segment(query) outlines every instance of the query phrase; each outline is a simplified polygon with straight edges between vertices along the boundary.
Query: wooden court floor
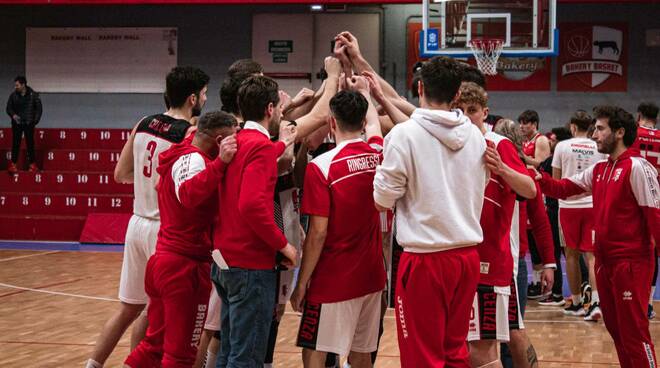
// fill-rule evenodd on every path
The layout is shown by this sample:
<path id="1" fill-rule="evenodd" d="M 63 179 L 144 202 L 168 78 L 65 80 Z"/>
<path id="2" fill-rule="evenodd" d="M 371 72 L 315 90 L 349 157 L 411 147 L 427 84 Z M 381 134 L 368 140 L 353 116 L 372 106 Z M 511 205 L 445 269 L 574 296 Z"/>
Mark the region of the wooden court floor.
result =
<path id="1" fill-rule="evenodd" d="M 103 324 L 117 306 L 116 298 L 122 254 L 118 253 L 47 251 L 26 251 L 0 250 L 0 368 L 22 367 L 83 367 Z M 541 307 L 532 302 L 526 316 L 527 331 L 536 349 L 542 367 L 617 367 L 616 353 L 602 322 L 595 324 L 563 316 L 559 308 Z M 275 357 L 275 367 L 300 367 L 300 349 L 294 346 L 299 317 L 290 310 L 285 316 L 280 328 Z M 385 331 L 376 367 L 399 367 L 394 312 L 389 310 L 385 322 Z M 121 367 L 121 363 L 128 353 L 128 333 L 106 363 L 106 367 Z M 660 322 L 651 322 L 651 331 L 655 341 L 660 336 Z"/>

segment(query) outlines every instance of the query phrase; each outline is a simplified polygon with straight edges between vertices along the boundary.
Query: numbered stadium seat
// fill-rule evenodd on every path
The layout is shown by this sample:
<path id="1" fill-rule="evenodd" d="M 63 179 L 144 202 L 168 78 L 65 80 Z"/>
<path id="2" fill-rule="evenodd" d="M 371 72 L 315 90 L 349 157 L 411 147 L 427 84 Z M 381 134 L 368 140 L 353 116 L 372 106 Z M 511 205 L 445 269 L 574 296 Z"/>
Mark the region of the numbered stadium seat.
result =
<path id="1" fill-rule="evenodd" d="M 124 224 L 132 212 L 133 200 L 133 186 L 114 182 L 113 172 L 122 148 L 130 134 L 130 130 L 124 129 L 36 129 L 35 134 L 35 160 L 42 171 L 34 174 L 23 170 L 13 177 L 3 172 L 0 176 L 0 239 L 21 240 L 47 240 L 78 241 L 86 223 L 96 225 L 92 234 L 83 236 L 88 241 L 111 239 L 123 239 L 121 226 L 108 226 L 108 234 L 102 234 L 104 226 L 98 226 L 99 220 L 103 223 Z M 0 131 L 0 170 L 6 170 L 11 148 L 11 129 L 3 127 Z M 23 141 L 18 166 L 24 170 L 27 166 L 25 155 L 25 141 Z"/>

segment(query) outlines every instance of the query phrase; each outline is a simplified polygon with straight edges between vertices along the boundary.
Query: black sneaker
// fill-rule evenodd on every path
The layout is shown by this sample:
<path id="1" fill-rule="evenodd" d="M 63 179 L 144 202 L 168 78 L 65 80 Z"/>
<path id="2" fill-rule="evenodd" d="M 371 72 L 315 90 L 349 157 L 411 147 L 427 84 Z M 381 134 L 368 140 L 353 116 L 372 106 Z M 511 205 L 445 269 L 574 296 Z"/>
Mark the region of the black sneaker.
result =
<path id="1" fill-rule="evenodd" d="M 592 287 L 587 283 L 589 282 L 583 282 L 581 288 L 581 293 L 582 301 L 583 305 L 588 305 L 591 303 L 592 295 Z"/>
<path id="2" fill-rule="evenodd" d="M 539 301 L 539 305 L 548 306 L 564 306 L 566 303 L 562 295 L 558 295 L 552 294 L 540 300 Z"/>
<path id="3" fill-rule="evenodd" d="M 589 309 L 584 318 L 585 321 L 591 321 L 596 322 L 602 319 L 602 313 L 598 302 L 595 302 L 590 305 Z"/>
<path id="4" fill-rule="evenodd" d="M 563 312 L 565 315 L 576 316 L 584 316 L 586 313 L 584 307 L 582 303 L 577 304 L 573 304 L 572 300 L 566 308 L 564 308 Z"/>
<path id="5" fill-rule="evenodd" d="M 533 283 L 529 285 L 527 295 L 528 299 L 537 300 L 535 299 L 539 299 L 542 297 L 541 290 L 542 292 L 541 283 L 539 282 L 537 283 Z"/>

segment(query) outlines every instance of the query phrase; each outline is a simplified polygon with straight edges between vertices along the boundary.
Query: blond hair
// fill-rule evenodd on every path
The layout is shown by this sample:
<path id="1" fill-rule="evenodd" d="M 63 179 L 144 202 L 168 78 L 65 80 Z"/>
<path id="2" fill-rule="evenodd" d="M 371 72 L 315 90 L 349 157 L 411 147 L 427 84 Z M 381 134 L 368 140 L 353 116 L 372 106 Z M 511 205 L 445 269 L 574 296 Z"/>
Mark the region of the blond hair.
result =
<path id="1" fill-rule="evenodd" d="M 488 106 L 488 95 L 484 88 L 473 82 L 462 82 L 460 89 L 460 95 L 455 104 L 475 104 L 479 105 L 484 108 Z"/>

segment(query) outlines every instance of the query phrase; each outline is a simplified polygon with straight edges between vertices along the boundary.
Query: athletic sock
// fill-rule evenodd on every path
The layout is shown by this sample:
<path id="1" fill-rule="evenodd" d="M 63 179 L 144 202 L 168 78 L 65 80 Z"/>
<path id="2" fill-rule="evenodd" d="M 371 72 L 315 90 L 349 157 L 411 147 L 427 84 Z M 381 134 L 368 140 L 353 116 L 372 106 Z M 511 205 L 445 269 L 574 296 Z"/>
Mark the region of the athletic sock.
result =
<path id="1" fill-rule="evenodd" d="M 599 296 L 598 291 L 594 290 L 593 290 L 591 294 L 591 304 L 598 303 L 599 303 Z"/>
<path id="2" fill-rule="evenodd" d="M 272 365 L 272 363 L 264 363 L 263 368 L 270 368 L 274 367 Z"/>
<path id="3" fill-rule="evenodd" d="M 88 359 L 85 368 L 103 368 L 103 364 L 100 363 L 92 359 Z"/>
<path id="4" fill-rule="evenodd" d="M 535 270 L 533 271 L 532 280 L 534 284 L 540 283 L 542 270 Z"/>
<path id="5" fill-rule="evenodd" d="M 649 299 L 649 305 L 653 305 L 654 296 L 656 288 L 657 287 L 653 286 L 651 287 L 651 291 Z"/>
<path id="6" fill-rule="evenodd" d="M 209 350 L 207 350 L 206 358 L 204 366 L 204 368 L 215 368 L 216 366 L 217 354 L 214 353 Z"/>
<path id="7" fill-rule="evenodd" d="M 577 305 L 582 304 L 582 298 L 580 294 L 575 295 L 574 293 L 572 296 L 572 303 L 573 305 Z"/>

